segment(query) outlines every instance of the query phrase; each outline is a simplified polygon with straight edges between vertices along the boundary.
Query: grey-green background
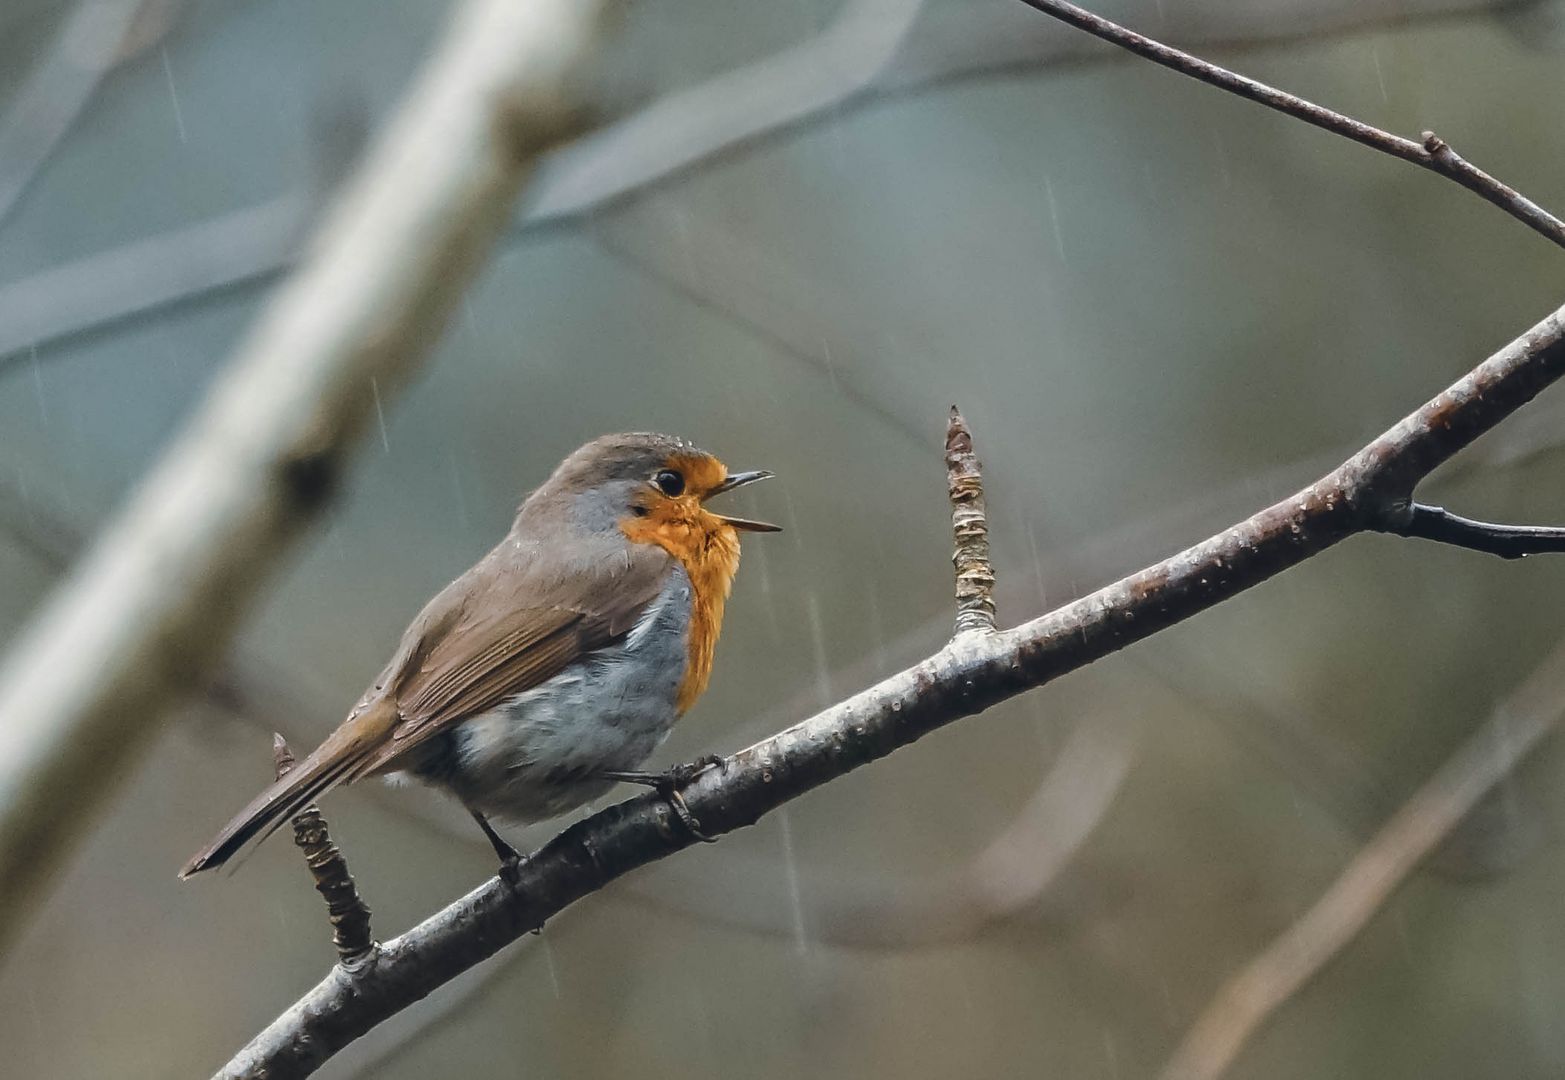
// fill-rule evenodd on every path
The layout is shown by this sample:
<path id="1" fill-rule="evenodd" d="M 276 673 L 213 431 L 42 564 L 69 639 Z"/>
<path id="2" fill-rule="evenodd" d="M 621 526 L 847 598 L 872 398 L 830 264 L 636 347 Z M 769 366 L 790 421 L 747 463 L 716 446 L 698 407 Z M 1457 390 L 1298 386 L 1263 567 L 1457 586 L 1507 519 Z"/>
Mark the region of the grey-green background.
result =
<path id="1" fill-rule="evenodd" d="M 662 752 L 665 761 L 741 746 L 939 645 L 950 620 L 948 532 L 938 441 L 952 400 L 969 414 L 986 461 L 1003 619 L 1020 620 L 1200 537 L 1311 478 L 1561 302 L 1565 255 L 1452 184 L 1170 74 L 1092 52 L 856 101 L 569 221 L 509 234 L 421 378 L 372 431 L 343 503 L 276 580 L 211 698 L 171 720 L 0 973 L 0 1039 L 8 1077 L 203 1076 L 324 972 L 331 958 L 319 903 L 288 843 L 270 842 L 231 875 L 177 884 L 174 869 L 266 777 L 273 726 L 307 746 L 338 721 L 423 600 L 494 541 L 522 494 L 577 443 L 609 429 L 667 429 L 780 478 L 742 500 L 789 531 L 748 543 L 711 691 Z M 1516 563 L 1376 536 L 1354 540 L 1232 603 L 1042 691 L 942 732 L 713 847 L 693 851 L 591 898 L 503 956 L 481 988 L 434 1025 L 441 998 L 412 1009 L 329 1067 L 324 1076 L 1138 1077 L 1151 1075 L 1222 980 L 1306 909 L 1380 823 L 1560 640 L 1565 562 Z M 138 276 L 203 271 L 159 262 L 159 240 L 248 207 L 310 197 L 355 123 L 382 119 L 435 35 L 447 7 L 417 0 L 210 0 L 155 4 L 164 32 L 111 71 L 0 228 L 0 308 L 22 323 L 84 306 L 112 251 Z M 1553 1076 L 1565 1071 L 1565 796 L 1552 743 L 1246 1049 L 1235 1078 Z M 1099 10 L 1207 47 L 1215 58 L 1403 133 L 1428 127 L 1547 206 L 1565 209 L 1565 53 L 1555 7 L 1402 2 L 1361 26 L 1337 3 L 1121 0 Z M 49 588 L 73 539 L 105 521 L 202 392 L 276 279 L 266 273 L 114 319 L 82 318 L 0 356 L 0 632 L 13 633 Z M 820 34 L 838 4 L 642 0 L 604 64 L 608 115 Z M 423 793 L 352 789 L 325 807 L 386 937 L 487 877 L 491 855 L 450 807 Z M 1553 447 L 1565 405 L 1558 390 L 1429 486 L 1430 499 L 1523 522 L 1565 520 L 1565 459 Z M 1028 876 L 1030 848 L 980 855 L 1028 802 L 1060 755 L 1085 748 L 1057 812 L 1087 814 L 1078 849 L 1004 918 L 968 917 L 971 896 Z M 12 106 L 70 10 L 55 0 L 13 0 L 0 11 L 0 112 Z M 938 53 L 943 34 L 973 22 L 1033 30 L 1038 19 L 1004 0 L 928 3 L 908 47 Z"/>

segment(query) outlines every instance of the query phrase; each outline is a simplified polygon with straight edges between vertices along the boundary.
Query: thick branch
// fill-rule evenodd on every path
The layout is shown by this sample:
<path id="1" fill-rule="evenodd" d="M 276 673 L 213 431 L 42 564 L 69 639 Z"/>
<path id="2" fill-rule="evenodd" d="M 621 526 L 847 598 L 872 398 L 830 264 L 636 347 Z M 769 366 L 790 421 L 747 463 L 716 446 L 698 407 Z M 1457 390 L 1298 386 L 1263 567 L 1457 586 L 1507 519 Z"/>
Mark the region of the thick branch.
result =
<path id="1" fill-rule="evenodd" d="M 1161 43 L 1063 0 L 1020 0 L 1023 4 L 1148 60 L 1315 126 L 1432 171 L 1470 190 L 1560 246 L 1565 246 L 1565 222 L 1459 156 L 1433 132 L 1424 132 L 1417 143 Z"/>
<path id="2" fill-rule="evenodd" d="M 1267 1018 L 1316 974 L 1353 939 L 1413 871 L 1483 798 L 1558 727 L 1565 698 L 1565 649 L 1558 650 L 1451 756 L 1385 824 L 1310 909 L 1221 987 L 1193 1025 L 1161 1075 L 1164 1080 L 1215 1080 L 1230 1066 L 1246 1042 Z"/>
<path id="3" fill-rule="evenodd" d="M 54 870 L 123 776 L 168 704 L 201 681 L 217 661 L 235 622 L 288 545 L 329 501 L 351 445 L 381 395 L 400 385 L 431 347 L 449 311 L 504 225 L 513 196 L 538 159 L 578 123 L 570 86 L 592 40 L 599 4 L 580 0 L 471 0 L 380 143 L 327 220 L 311 257 L 276 298 L 194 419 L 100 541 L 16 643 L 0 674 L 0 945 L 23 924 Z"/>
<path id="4" fill-rule="evenodd" d="M 343 856 L 330 838 L 328 825 L 318 808 L 311 804 L 292 818 L 295 843 L 302 852 L 317 889 L 327 906 L 329 920 L 333 928 L 333 942 L 342 964 L 352 967 L 363 961 L 374 947 L 371 928 L 371 912 L 361 897 Z M 294 767 L 295 759 L 283 736 L 274 732 L 273 745 L 276 778 L 280 779 Z"/>
<path id="5" fill-rule="evenodd" d="M 955 593 L 957 608 L 955 631 L 959 634 L 972 631 L 992 632 L 996 629 L 995 579 L 990 561 L 987 520 L 981 466 L 974 450 L 972 437 L 959 410 L 953 405 L 950 411 L 945 442 L 945 460 L 954 537 L 953 563 L 955 571 Z"/>
<path id="6" fill-rule="evenodd" d="M 725 760 L 724 767 L 699 775 L 682 794 L 707 833 L 717 835 L 752 824 L 770 810 L 953 721 L 1066 674 L 1228 599 L 1370 526 L 1388 503 L 1406 499 L 1414 483 L 1565 374 L 1565 311 L 1561 308 L 1307 489 L 1181 553 L 1018 628 L 989 634 L 961 634 L 931 658 Z M 603 810 L 562 832 L 523 865 L 517 889 L 493 880 L 383 947 L 374 963 L 358 974 L 334 971 L 244 1048 L 219 1076 L 305 1075 L 356 1037 L 576 901 L 631 871 L 694 843 L 663 798 L 649 794 Z"/>
<path id="7" fill-rule="evenodd" d="M 1391 521 L 1376 527 L 1381 531 L 1400 536 L 1420 538 L 1512 559 L 1522 558 L 1531 554 L 1565 552 L 1565 528 L 1536 526 L 1518 526 L 1483 522 L 1453 514 L 1439 507 L 1413 503 L 1404 514 L 1395 515 Z"/>

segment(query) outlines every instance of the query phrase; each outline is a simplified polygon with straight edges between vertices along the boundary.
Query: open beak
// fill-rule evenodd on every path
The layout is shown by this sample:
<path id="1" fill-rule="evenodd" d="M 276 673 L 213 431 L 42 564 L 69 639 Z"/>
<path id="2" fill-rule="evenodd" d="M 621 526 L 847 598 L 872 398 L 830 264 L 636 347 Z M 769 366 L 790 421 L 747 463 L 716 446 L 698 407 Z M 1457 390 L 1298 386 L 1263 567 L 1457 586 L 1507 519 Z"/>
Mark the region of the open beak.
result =
<path id="1" fill-rule="evenodd" d="M 766 469 L 731 473 L 704 497 L 707 498 L 733 490 L 755 482 L 773 477 L 775 475 Z M 770 523 L 720 514 L 721 519 L 734 528 L 742 531 L 761 532 L 781 532 L 781 527 Z"/>

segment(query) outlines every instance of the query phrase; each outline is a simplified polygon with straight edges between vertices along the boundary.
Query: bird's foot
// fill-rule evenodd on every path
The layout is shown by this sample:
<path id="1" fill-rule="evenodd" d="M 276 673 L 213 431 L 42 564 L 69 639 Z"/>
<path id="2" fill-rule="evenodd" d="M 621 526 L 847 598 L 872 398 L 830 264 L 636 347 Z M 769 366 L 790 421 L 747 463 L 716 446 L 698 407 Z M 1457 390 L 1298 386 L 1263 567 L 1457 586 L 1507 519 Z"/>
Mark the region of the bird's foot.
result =
<path id="1" fill-rule="evenodd" d="M 521 869 L 527 858 L 500 836 L 483 814 L 469 807 L 469 812 L 484 833 L 500 862 L 498 875 L 501 880 L 514 889 L 519 887 Z"/>
<path id="2" fill-rule="evenodd" d="M 509 856 L 502 858 L 497 875 L 506 885 L 515 890 L 520 887 L 520 872 L 527 858 L 513 850 Z"/>
<path id="3" fill-rule="evenodd" d="M 717 838 L 707 834 L 684 800 L 681 790 L 702 774 L 714 768 L 723 768 L 724 760 L 720 755 L 706 754 L 690 762 L 678 764 L 661 773 L 626 771 L 604 771 L 601 775 L 607 779 L 650 786 L 663 797 L 688 831 L 700 842 L 715 843 Z"/>

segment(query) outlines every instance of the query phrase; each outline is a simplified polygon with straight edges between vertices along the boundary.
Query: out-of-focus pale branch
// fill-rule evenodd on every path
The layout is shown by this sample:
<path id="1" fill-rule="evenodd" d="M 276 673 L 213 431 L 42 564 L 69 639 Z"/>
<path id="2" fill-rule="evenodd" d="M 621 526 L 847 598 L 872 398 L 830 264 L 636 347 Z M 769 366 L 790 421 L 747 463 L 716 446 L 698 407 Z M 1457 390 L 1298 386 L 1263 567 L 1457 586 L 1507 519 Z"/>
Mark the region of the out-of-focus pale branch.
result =
<path id="1" fill-rule="evenodd" d="M 513 197 L 544 151 L 571 133 L 580 121 L 577 81 L 596 34 L 600 4 L 583 0 L 472 0 L 458 11 L 450 30 L 380 142 L 324 223 L 311 255 L 269 308 L 197 414 L 109 529 L 17 641 L 0 671 L 0 946 L 20 928 L 53 873 L 133 761 L 169 702 L 201 683 L 220 654 L 236 621 L 283 551 L 331 498 L 354 437 L 374 408 L 375 395 L 395 389 L 433 345 L 447 314 L 504 226 Z"/>
<path id="2" fill-rule="evenodd" d="M 829 122 L 866 103 L 960 79 L 1109 53 L 1106 46 L 1022 11 L 969 5 L 919 12 L 916 0 L 854 0 L 822 34 L 780 54 L 676 93 L 553 155 L 534 187 L 534 197 L 516 225 L 522 230 L 569 220 L 808 123 Z M 135 263 L 109 251 L 0 287 L 0 375 L 8 356 L 227 287 L 268 279 L 293 260 L 295 230 L 261 218 L 255 206 L 138 242 Z M 1327 35 L 1386 23 L 1477 14 L 1506 6 L 1505 0 L 1429 0 L 1412 8 L 1403 0 L 1300 0 L 1288 7 L 1205 6 L 1196 11 L 1170 7 L 1166 38 L 1189 44 L 1255 44 Z M 286 198 L 269 208 L 282 223 L 303 221 L 309 210 L 303 195 Z M 654 115 L 666 131 L 651 126 Z"/>
<path id="3" fill-rule="evenodd" d="M 1508 775 L 1557 728 L 1565 709 L 1565 648 L 1558 648 L 1382 827 L 1309 910 L 1222 986 L 1191 1027 L 1161 1075 L 1164 1080 L 1215 1080 L 1227 1070 L 1255 1031 L 1356 936 L 1410 874 L 1488 793 Z"/>
<path id="4" fill-rule="evenodd" d="M 51 48 L 37 60 L 0 121 L 0 223 L 4 222 L 91 99 L 105 75 L 128 54 L 152 44 L 168 26 L 172 13 L 170 0 L 79 0 L 64 22 Z"/>

